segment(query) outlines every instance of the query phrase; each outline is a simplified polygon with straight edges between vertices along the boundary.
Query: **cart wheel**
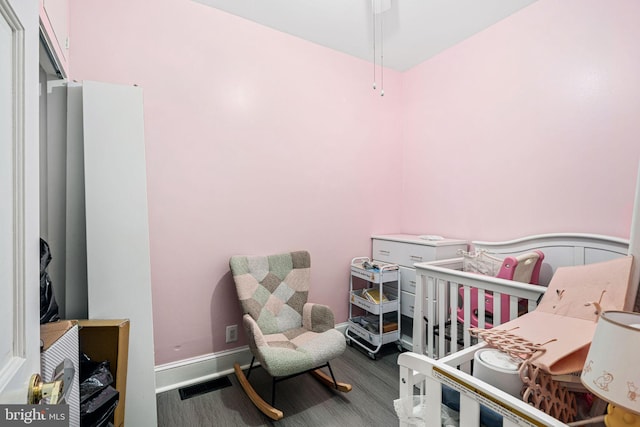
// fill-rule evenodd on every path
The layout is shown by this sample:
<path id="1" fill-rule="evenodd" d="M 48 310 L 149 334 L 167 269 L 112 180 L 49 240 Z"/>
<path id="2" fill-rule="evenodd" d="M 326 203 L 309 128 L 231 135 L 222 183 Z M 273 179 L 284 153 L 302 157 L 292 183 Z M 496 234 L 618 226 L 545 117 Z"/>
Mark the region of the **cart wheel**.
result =
<path id="1" fill-rule="evenodd" d="M 402 352 L 400 353 L 404 352 L 404 346 L 403 348 L 402 344 L 397 344 L 397 349 L 398 347 L 399 352 Z"/>
<path id="2" fill-rule="evenodd" d="M 372 360 L 376 360 L 376 355 L 375 353 L 369 352 L 368 355 Z"/>
<path id="3" fill-rule="evenodd" d="M 347 338 L 346 339 L 346 344 L 351 347 L 353 346 L 351 339 Z"/>

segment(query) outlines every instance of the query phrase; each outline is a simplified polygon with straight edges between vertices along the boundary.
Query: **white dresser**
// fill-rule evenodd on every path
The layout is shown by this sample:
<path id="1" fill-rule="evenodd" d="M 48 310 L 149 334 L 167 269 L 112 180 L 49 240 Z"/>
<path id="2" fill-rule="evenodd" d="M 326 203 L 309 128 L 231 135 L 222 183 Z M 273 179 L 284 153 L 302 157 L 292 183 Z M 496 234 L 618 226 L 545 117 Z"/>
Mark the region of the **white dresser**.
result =
<path id="1" fill-rule="evenodd" d="M 372 259 L 400 265 L 401 286 L 400 311 L 402 316 L 401 323 L 401 341 L 404 348 L 412 350 L 412 338 L 416 277 L 414 263 L 438 260 L 458 257 L 457 251 L 460 249 L 467 250 L 468 242 L 464 240 L 447 239 L 437 240 L 427 240 L 416 235 L 401 234 L 372 236 Z"/>

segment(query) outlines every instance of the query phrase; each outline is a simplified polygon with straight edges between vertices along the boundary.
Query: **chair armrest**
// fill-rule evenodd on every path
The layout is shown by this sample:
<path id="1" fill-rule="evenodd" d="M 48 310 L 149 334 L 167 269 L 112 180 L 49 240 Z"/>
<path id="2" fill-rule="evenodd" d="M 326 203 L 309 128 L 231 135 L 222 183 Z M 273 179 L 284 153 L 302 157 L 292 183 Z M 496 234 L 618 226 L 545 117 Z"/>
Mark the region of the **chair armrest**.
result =
<path id="1" fill-rule="evenodd" d="M 243 314 L 243 325 L 245 329 L 249 342 L 249 346 L 252 350 L 256 350 L 258 347 L 262 347 L 267 345 L 266 341 L 263 334 L 256 321 L 248 314 Z M 254 355 L 256 354 L 254 351 Z"/>
<path id="2" fill-rule="evenodd" d="M 333 312 L 328 306 L 320 304 L 310 303 L 306 303 L 303 307 L 303 327 L 314 332 L 322 332 L 335 328 L 335 321 Z"/>

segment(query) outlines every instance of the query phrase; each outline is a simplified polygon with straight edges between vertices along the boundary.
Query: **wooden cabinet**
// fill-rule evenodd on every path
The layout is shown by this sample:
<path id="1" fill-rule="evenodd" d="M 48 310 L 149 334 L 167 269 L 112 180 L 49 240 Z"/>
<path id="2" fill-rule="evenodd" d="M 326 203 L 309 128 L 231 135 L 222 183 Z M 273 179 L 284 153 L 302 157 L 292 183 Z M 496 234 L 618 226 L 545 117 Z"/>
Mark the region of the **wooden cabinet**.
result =
<path id="1" fill-rule="evenodd" d="M 408 350 L 412 350 L 412 336 L 415 301 L 416 273 L 414 263 L 432 261 L 457 257 L 458 249 L 467 250 L 468 242 L 464 240 L 449 239 L 429 240 L 416 235 L 400 234 L 372 236 L 372 257 L 374 261 L 380 261 L 399 265 L 401 295 L 400 296 L 401 332 L 401 345 Z"/>

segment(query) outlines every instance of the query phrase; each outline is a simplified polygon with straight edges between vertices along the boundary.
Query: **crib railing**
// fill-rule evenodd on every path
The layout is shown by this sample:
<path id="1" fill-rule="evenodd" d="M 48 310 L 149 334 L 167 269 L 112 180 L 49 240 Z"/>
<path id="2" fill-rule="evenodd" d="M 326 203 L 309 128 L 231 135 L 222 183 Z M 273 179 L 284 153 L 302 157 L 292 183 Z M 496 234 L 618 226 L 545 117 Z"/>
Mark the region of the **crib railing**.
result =
<path id="1" fill-rule="evenodd" d="M 544 426 L 548 427 L 567 426 L 561 422 L 517 398 L 482 381 L 459 369 L 463 365 L 468 365 L 474 357 L 475 352 L 486 345 L 481 343 L 437 360 L 411 352 L 401 353 L 398 358 L 400 373 L 399 401 L 407 407 L 402 410 L 415 414 L 413 406 L 414 396 L 418 392 L 418 401 L 424 403 L 419 420 L 414 419 L 409 421 L 399 413 L 400 427 L 415 425 L 433 427 L 441 425 L 441 412 L 445 409 L 442 404 L 443 384 L 458 392 L 460 396 L 459 426 L 480 426 L 481 405 L 488 408 L 502 417 L 502 427 L 527 426 Z"/>
<path id="2" fill-rule="evenodd" d="M 486 299 L 487 292 L 493 292 L 492 321 L 494 326 L 516 317 L 535 308 L 540 297 L 546 290 L 545 286 L 526 284 L 462 271 L 463 258 L 456 258 L 425 263 L 416 263 L 416 287 L 413 329 L 413 352 L 435 358 L 440 358 L 464 348 L 470 347 L 474 342 L 468 330 L 473 326 L 483 328 L 487 326 Z M 473 312 L 478 324 L 472 325 L 471 316 L 472 297 L 477 297 L 477 313 Z M 503 315 L 503 298 L 508 298 L 508 316 Z M 459 322 L 457 314 L 459 307 L 462 314 L 463 323 Z"/>

